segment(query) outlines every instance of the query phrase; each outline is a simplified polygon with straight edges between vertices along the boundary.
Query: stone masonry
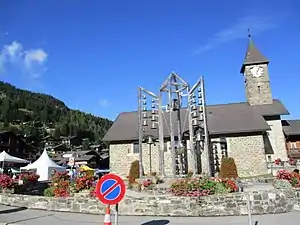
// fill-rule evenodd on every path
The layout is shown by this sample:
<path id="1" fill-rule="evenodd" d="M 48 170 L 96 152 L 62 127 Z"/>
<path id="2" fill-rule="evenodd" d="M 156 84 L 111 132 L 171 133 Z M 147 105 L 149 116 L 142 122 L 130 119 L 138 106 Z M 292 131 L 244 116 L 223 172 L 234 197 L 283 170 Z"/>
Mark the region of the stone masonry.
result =
<path id="1" fill-rule="evenodd" d="M 225 195 L 215 195 L 203 197 L 183 197 L 161 196 L 152 196 L 140 198 L 134 198 L 126 196 L 121 202 L 119 206 L 119 211 L 120 215 L 142 216 L 181 216 L 185 217 L 192 216 L 234 216 L 245 215 L 248 213 L 247 208 L 247 200 L 246 193 L 234 193 Z M 38 209 L 54 211 L 74 212 L 79 213 L 104 214 L 106 205 L 104 205 L 94 198 L 73 197 L 67 198 L 59 198 L 10 194 L 0 194 L 0 204 L 21 207 L 26 207 L 32 209 Z M 276 190 L 272 191 L 266 191 L 250 193 L 251 210 L 253 214 L 272 214 L 289 212 L 295 210 L 299 210 L 300 198 L 300 192 L 294 191 L 289 192 Z"/>
<path id="2" fill-rule="evenodd" d="M 263 137 L 262 135 L 255 135 L 251 136 L 230 137 L 226 138 L 227 142 L 228 150 L 228 156 L 234 158 L 236 163 L 239 176 L 242 177 L 249 176 L 264 175 L 268 173 L 264 144 Z"/>
<path id="3" fill-rule="evenodd" d="M 268 131 L 268 135 L 273 149 L 274 150 L 274 154 L 272 155 L 271 156 L 272 161 L 277 160 L 275 159 L 279 158 L 284 161 L 287 161 L 288 157 L 287 156 L 286 144 L 285 137 L 283 131 L 282 124 L 280 119 L 276 120 L 268 120 L 266 121 L 272 130 Z"/>
<path id="4" fill-rule="evenodd" d="M 112 172 L 124 176 L 128 176 L 130 168 L 132 162 L 139 159 L 139 153 L 133 153 L 133 144 L 110 144 L 110 168 Z M 151 172 L 158 172 L 159 170 L 158 144 L 151 146 Z M 143 156 L 143 165 L 145 173 L 149 173 L 150 169 L 150 162 L 149 145 L 144 143 L 143 144 L 142 152 Z M 164 157 L 166 174 L 170 175 L 172 173 L 171 160 L 171 156 L 170 151 L 167 147 L 167 152 L 164 152 Z"/>
<path id="5" fill-rule="evenodd" d="M 246 66 L 245 69 L 245 84 L 247 101 L 248 101 L 250 105 L 251 105 L 272 104 L 273 100 L 272 98 L 272 94 L 270 85 L 270 81 L 268 69 L 268 65 L 266 64 L 264 64 L 258 65 L 263 68 L 263 75 L 260 77 L 255 77 L 251 74 L 250 70 L 252 66 Z"/>
<path id="6" fill-rule="evenodd" d="M 228 149 L 228 155 L 234 158 L 237 164 L 238 172 L 241 177 L 257 175 L 263 175 L 268 173 L 266 158 L 264 151 L 264 144 L 262 135 L 256 135 L 252 136 L 230 137 L 226 138 Z M 139 159 L 139 153 L 133 153 L 133 144 L 110 144 L 110 167 L 112 172 L 124 176 L 128 176 L 130 167 L 132 162 Z M 158 144 L 155 146 L 152 145 L 151 158 L 152 172 L 159 172 Z M 149 145 L 143 143 L 143 165 L 145 173 L 149 173 L 150 165 Z M 172 169 L 171 152 L 168 144 L 167 150 L 164 152 L 165 160 L 165 167 L 166 175 L 172 175 Z M 193 158 L 191 153 L 188 148 L 188 171 L 193 171 Z M 201 160 L 204 160 L 203 156 Z M 221 158 L 221 155 L 218 157 Z"/>

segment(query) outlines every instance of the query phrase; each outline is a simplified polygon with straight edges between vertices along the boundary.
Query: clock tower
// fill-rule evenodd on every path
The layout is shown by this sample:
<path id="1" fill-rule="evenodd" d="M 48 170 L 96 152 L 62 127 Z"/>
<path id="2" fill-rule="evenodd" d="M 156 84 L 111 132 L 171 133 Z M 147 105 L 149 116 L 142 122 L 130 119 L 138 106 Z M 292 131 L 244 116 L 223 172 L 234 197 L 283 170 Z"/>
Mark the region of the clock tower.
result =
<path id="1" fill-rule="evenodd" d="M 251 35 L 249 35 L 249 42 L 244 62 L 242 66 L 240 71 L 244 76 L 245 85 L 247 102 L 251 105 L 255 105 L 272 104 L 273 102 L 271 90 L 270 85 L 270 81 L 268 69 L 269 60 L 261 54 L 261 52 L 257 49 L 252 40 Z"/>

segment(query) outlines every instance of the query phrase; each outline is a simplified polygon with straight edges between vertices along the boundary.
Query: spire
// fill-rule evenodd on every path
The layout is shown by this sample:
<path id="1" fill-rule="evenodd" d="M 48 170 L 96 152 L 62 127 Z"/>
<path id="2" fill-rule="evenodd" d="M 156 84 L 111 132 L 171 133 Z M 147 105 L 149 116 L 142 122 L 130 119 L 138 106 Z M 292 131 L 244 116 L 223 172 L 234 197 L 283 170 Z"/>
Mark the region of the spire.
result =
<path id="1" fill-rule="evenodd" d="M 269 60 L 264 56 L 261 53 L 256 47 L 253 42 L 252 37 L 250 30 L 249 28 L 248 31 L 248 37 L 249 41 L 248 46 L 243 64 L 240 72 L 242 73 L 244 72 L 245 66 L 250 65 L 266 63 L 267 65 L 269 62 Z"/>

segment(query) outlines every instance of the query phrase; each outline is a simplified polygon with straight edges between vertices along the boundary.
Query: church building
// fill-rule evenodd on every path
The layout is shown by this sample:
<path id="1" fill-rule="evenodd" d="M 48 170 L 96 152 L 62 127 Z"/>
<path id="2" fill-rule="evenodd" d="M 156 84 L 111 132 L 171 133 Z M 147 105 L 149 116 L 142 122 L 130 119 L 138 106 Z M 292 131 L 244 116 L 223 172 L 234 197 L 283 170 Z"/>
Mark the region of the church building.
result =
<path id="1" fill-rule="evenodd" d="M 280 158 L 283 161 L 288 161 L 289 157 L 300 157 L 300 120 L 282 120 L 281 116 L 290 115 L 288 111 L 279 99 L 273 99 L 270 82 L 269 65 L 269 61 L 258 49 L 254 44 L 250 37 L 245 59 L 240 70 L 244 77 L 246 96 L 246 102 L 212 105 L 207 105 L 206 109 L 207 117 L 207 123 L 210 140 L 213 146 L 211 150 L 215 156 L 214 164 L 218 167 L 222 156 L 226 155 L 234 158 L 237 165 L 239 176 L 243 177 L 248 176 L 263 175 L 268 173 L 268 165 L 276 159 Z M 139 159 L 138 130 L 138 112 L 123 112 L 119 114 L 114 123 L 102 140 L 109 142 L 110 162 L 110 168 L 112 172 L 122 175 L 127 176 L 132 162 Z M 145 173 L 150 171 L 157 172 L 159 167 L 158 152 L 158 143 L 151 144 L 143 143 L 143 165 Z M 172 175 L 172 163 L 170 145 L 169 141 L 166 139 L 164 154 L 164 163 L 166 175 Z M 188 148 L 186 154 L 191 155 Z M 193 168 L 189 167 L 189 171 Z"/>

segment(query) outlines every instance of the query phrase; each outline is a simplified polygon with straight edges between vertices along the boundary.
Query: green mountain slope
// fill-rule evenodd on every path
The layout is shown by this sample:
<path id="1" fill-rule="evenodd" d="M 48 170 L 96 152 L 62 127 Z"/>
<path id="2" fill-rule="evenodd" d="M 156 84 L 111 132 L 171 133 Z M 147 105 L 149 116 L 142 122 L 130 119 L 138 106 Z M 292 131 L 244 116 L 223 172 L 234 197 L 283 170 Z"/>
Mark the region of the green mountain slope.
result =
<path id="1" fill-rule="evenodd" d="M 52 131 L 53 136 L 71 136 L 76 135 L 85 138 L 89 138 L 91 142 L 99 142 L 112 124 L 110 120 L 98 117 L 76 110 L 69 109 L 63 102 L 49 95 L 31 92 L 26 90 L 19 89 L 10 84 L 0 81 L 0 117 L 1 123 L 0 130 L 13 130 L 18 133 L 22 134 L 38 136 L 37 138 L 47 135 L 47 132 Z"/>

